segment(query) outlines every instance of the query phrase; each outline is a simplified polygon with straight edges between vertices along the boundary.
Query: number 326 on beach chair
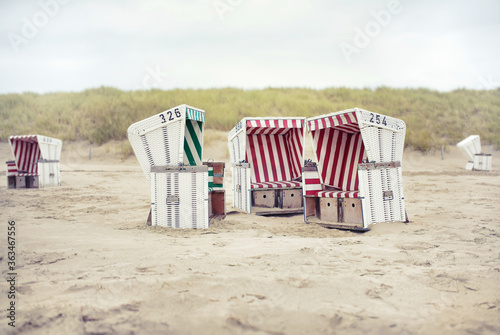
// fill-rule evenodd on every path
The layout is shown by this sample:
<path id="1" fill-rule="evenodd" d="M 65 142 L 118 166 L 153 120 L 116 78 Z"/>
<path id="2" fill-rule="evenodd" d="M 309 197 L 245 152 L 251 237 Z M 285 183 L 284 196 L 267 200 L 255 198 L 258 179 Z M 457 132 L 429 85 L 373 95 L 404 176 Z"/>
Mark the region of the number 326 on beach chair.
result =
<path id="1" fill-rule="evenodd" d="M 406 126 L 402 120 L 356 108 L 339 112 L 307 119 L 308 130 L 312 136 L 314 153 L 317 161 L 317 166 L 306 166 L 303 170 L 305 209 L 304 218 L 307 223 L 317 223 L 327 227 L 355 230 L 368 230 L 371 224 L 393 221 L 407 221 L 404 200 L 401 166 Z"/>
<path id="2" fill-rule="evenodd" d="M 305 118 L 245 118 L 228 133 L 228 143 L 232 168 L 233 184 L 233 195 L 234 207 L 246 212 L 255 212 L 260 215 L 279 214 L 302 212 L 302 195 L 301 172 L 304 153 L 304 142 Z"/>
<path id="3" fill-rule="evenodd" d="M 150 218 L 152 225 L 176 228 L 208 228 L 209 222 L 209 190 L 208 167 L 202 164 L 203 133 L 204 129 L 205 114 L 203 110 L 185 105 L 181 105 L 133 124 L 128 128 L 128 137 L 137 158 L 151 186 L 151 205 Z"/>

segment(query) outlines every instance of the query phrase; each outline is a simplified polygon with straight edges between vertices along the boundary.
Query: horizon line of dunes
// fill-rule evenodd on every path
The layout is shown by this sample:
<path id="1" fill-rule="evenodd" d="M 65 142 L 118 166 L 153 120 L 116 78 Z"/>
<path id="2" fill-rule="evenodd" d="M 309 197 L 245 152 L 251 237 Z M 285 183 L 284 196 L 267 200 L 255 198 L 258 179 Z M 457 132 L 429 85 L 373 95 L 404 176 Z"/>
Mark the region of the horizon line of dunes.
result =
<path id="1" fill-rule="evenodd" d="M 39 134 L 59 138 L 65 141 L 87 141 L 92 144 L 100 145 L 112 140 L 123 140 L 127 139 L 126 130 L 131 124 L 181 104 L 186 104 L 206 110 L 206 128 L 229 132 L 243 117 L 286 116 L 312 117 L 356 107 L 405 120 L 407 127 L 405 146 L 426 152 L 444 145 L 453 145 L 471 134 L 480 135 L 483 144 L 500 146 L 500 88 L 493 90 L 476 90 L 460 89 L 448 92 L 439 92 L 423 88 L 413 89 L 398 89 L 383 87 L 373 89 L 328 88 L 322 90 L 301 88 L 272 88 L 249 90 L 230 88 L 208 89 L 186 89 L 135 91 L 124 91 L 110 87 L 100 87 L 77 92 L 0 94 L 0 141 L 6 141 L 10 135 Z"/>

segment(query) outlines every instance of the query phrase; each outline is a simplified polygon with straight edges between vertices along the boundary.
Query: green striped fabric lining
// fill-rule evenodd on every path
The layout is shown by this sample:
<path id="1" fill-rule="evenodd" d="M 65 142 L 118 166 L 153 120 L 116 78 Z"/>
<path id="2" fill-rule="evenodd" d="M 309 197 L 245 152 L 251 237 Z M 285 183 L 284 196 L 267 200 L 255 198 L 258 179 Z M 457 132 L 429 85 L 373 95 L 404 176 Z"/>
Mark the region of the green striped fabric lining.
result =
<path id="1" fill-rule="evenodd" d="M 193 165 L 202 165 L 202 150 L 203 128 L 203 122 L 198 121 L 194 120 L 186 119 L 186 126 L 184 139 L 184 164 Z"/>

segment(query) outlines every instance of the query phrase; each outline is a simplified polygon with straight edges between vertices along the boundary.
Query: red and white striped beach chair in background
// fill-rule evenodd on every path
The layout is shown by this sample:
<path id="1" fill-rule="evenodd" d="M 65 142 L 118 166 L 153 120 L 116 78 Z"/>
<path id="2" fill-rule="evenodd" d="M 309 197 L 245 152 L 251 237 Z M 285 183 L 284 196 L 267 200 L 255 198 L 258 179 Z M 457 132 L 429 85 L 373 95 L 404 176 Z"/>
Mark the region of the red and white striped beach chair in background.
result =
<path id="1" fill-rule="evenodd" d="M 154 226 L 159 226 L 175 228 L 209 228 L 209 211 L 208 204 L 209 190 L 208 167 L 202 164 L 203 139 L 205 116 L 204 110 L 186 105 L 180 105 L 135 123 L 128 128 L 127 134 L 134 152 L 151 187 L 151 208 L 148 220 Z"/>
<path id="2" fill-rule="evenodd" d="M 9 143 L 15 160 L 7 162 L 7 178 L 8 188 L 40 188 L 54 186 L 60 186 L 60 168 L 59 164 L 62 147 L 62 142 L 61 140 L 40 135 L 24 135 L 20 136 L 9 136 Z"/>
<path id="3" fill-rule="evenodd" d="M 317 163 L 303 168 L 304 209 L 304 218 L 307 223 L 318 223 L 325 226 L 344 229 L 361 230 L 368 230 L 369 225 L 381 222 L 406 221 L 401 166 L 406 126 L 402 120 L 360 109 L 356 108 L 307 119 L 308 130 L 312 136 L 313 148 Z"/>
<path id="4" fill-rule="evenodd" d="M 487 171 L 491 171 L 492 158 L 492 154 L 486 154 L 481 152 L 481 144 L 479 135 L 471 135 L 457 144 L 457 146 L 468 161 L 465 167 L 466 170 Z"/>
<path id="5" fill-rule="evenodd" d="M 271 214 L 302 212 L 302 194 L 301 171 L 303 164 L 304 150 L 305 118 L 245 118 L 236 125 L 228 134 L 228 143 L 232 170 L 233 186 L 233 206 L 243 211 L 251 213 L 252 209 L 262 215 Z"/>

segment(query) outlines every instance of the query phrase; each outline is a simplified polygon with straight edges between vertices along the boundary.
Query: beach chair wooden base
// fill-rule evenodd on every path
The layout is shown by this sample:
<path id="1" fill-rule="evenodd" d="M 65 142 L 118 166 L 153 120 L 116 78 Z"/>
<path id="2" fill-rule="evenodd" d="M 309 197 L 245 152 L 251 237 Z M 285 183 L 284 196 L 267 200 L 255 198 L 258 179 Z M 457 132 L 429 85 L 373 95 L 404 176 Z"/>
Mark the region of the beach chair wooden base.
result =
<path id="1" fill-rule="evenodd" d="M 356 198 L 332 198 L 310 197 L 305 197 L 305 221 L 308 223 L 315 223 L 325 227 L 352 230 L 370 230 L 366 228 L 363 228 L 363 221 L 361 205 L 361 200 Z"/>
<path id="2" fill-rule="evenodd" d="M 222 219 L 225 218 L 226 214 L 225 201 L 225 191 L 223 190 L 212 190 L 209 194 L 209 218 L 218 218 Z"/>
<path id="3" fill-rule="evenodd" d="M 18 176 L 8 176 L 7 179 L 7 188 L 9 189 L 22 188 L 39 188 L 39 176 L 22 176 L 16 175 Z"/>
<path id="4" fill-rule="evenodd" d="M 252 194 L 253 206 L 257 207 L 261 207 L 270 208 L 277 207 L 277 203 L 276 192 L 275 190 L 256 190 L 252 192 Z"/>
<path id="5" fill-rule="evenodd" d="M 16 187 L 16 176 L 8 176 L 7 179 L 7 188 L 10 189 L 15 189 Z"/>
<path id="6" fill-rule="evenodd" d="M 275 189 L 257 190 L 255 189 L 251 191 L 252 193 L 252 211 L 258 215 L 280 215 L 281 212 L 284 215 L 303 213 L 303 204 L 302 189 Z"/>
<path id="7" fill-rule="evenodd" d="M 16 176 L 15 179 L 15 184 L 17 189 L 22 188 L 26 188 L 26 177 L 24 176 Z"/>
<path id="8" fill-rule="evenodd" d="M 27 184 L 27 188 L 39 188 L 39 176 L 27 176 L 26 178 Z"/>
<path id="9" fill-rule="evenodd" d="M 302 208 L 302 198 L 303 200 L 302 194 L 302 190 L 300 189 L 286 189 L 282 191 L 280 195 L 282 196 L 281 200 L 282 208 L 285 209 Z"/>

